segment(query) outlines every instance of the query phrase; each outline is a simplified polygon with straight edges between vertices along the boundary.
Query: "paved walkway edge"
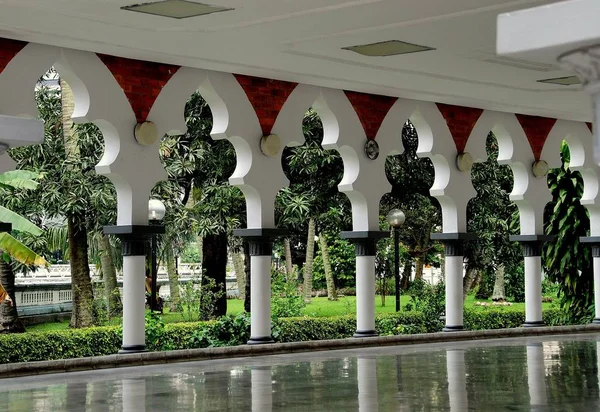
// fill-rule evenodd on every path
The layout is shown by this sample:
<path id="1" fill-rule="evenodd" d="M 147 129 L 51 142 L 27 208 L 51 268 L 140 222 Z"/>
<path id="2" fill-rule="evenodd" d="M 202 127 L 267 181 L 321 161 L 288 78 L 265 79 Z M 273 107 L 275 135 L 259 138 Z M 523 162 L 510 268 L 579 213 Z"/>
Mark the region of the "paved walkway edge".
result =
<path id="1" fill-rule="evenodd" d="M 119 354 L 84 358 L 4 364 L 0 365 L 0 379 L 4 378 L 112 368 L 207 360 L 295 353 L 299 352 L 320 351 L 386 346 L 465 341 L 483 339 L 514 338 L 520 337 L 585 333 L 600 333 L 600 325 L 585 325 L 506 329 L 475 331 L 444 332 L 423 334 L 377 337 L 313 341 L 259 345 L 246 345 L 240 346 L 138 353 L 134 354 Z"/>

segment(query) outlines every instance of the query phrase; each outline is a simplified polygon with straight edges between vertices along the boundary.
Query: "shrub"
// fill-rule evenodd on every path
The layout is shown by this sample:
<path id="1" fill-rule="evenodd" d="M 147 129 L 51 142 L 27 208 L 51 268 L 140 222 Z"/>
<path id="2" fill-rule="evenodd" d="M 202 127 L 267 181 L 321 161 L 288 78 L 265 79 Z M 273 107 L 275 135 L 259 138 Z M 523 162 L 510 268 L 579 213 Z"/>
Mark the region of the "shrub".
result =
<path id="1" fill-rule="evenodd" d="M 39 333 L 32 333 L 0 335 L 0 363 L 26 362 L 30 361 L 49 360 L 106 355 L 117 353 L 121 347 L 122 339 L 121 327 L 99 327 Z"/>
<path id="2" fill-rule="evenodd" d="M 117 353 L 121 346 L 122 336 L 122 328 L 112 326 L 50 332 L 0 335 L 0 363 L 7 363 L 49 360 L 106 355 Z M 169 350 L 241 345 L 250 338 L 250 316 L 246 312 L 235 316 L 226 316 L 213 321 L 166 324 L 155 314 L 148 316 L 146 329 L 147 345 L 150 350 Z M 283 342 L 335 339 L 351 337 L 356 330 L 356 321 L 354 316 L 340 316 L 336 317 L 317 317 L 282 318 L 273 321 L 272 332 L 276 341 Z M 431 321 L 425 313 L 415 311 L 377 315 L 376 320 L 376 329 L 380 335 L 392 335 L 434 332 L 439 330 L 436 323 Z M 465 328 L 473 330 L 521 327 L 524 321 L 524 312 L 513 308 L 477 308 L 464 311 Z M 549 325 L 561 324 L 561 312 L 557 308 L 543 311 L 544 321 Z"/>
<path id="3" fill-rule="evenodd" d="M 295 280 L 287 279 L 284 273 L 279 271 L 272 271 L 272 283 L 271 312 L 272 318 L 293 317 L 301 316 L 302 309 L 306 306 L 302 295 L 299 293 L 298 284 Z"/>
<path id="4" fill-rule="evenodd" d="M 330 262 L 332 271 L 334 275 L 336 288 L 355 287 L 356 258 L 355 247 L 348 241 L 335 236 L 325 235 L 327 239 Z M 316 253 L 313 264 L 313 289 L 326 289 L 326 284 L 325 275 L 321 253 Z"/>
<path id="5" fill-rule="evenodd" d="M 445 313 L 445 286 L 443 282 L 432 285 L 421 279 L 417 279 L 411 283 L 408 292 L 411 299 L 410 303 L 405 305 L 405 309 L 418 311 L 423 313 L 425 317 L 426 327 L 427 331 L 431 332 L 440 331 L 444 327 L 440 317 Z"/>
<path id="6" fill-rule="evenodd" d="M 464 323 L 465 329 L 474 330 L 512 328 L 521 327 L 525 321 L 525 311 L 508 307 L 498 308 L 494 308 L 480 307 L 482 308 L 464 309 Z M 557 309 L 548 309 L 543 311 L 543 321 L 548 325 L 559 325 L 564 324 L 561 318 L 561 312 Z"/>

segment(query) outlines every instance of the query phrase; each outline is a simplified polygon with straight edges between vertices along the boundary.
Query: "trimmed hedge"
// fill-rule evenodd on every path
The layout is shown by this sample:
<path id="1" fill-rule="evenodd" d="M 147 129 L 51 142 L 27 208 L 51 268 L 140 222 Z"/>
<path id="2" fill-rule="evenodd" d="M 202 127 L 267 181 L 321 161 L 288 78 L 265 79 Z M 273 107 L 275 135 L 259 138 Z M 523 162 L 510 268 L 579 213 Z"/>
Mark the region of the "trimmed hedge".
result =
<path id="1" fill-rule="evenodd" d="M 117 353 L 121 346 L 122 334 L 121 327 L 112 326 L 38 333 L 0 335 L 0 363 L 7 363 L 49 360 L 106 355 Z M 247 340 L 249 335 L 249 314 L 241 314 L 235 317 L 225 317 L 215 321 L 165 324 L 160 321 L 152 326 L 152 339 L 146 339 L 149 350 L 167 350 L 201 348 L 211 346 L 224 346 L 241 344 Z M 277 341 L 286 342 L 348 338 L 355 332 L 355 316 L 340 316 L 338 317 L 318 317 L 282 318 L 273 322 L 273 336 Z M 472 330 L 510 328 L 522 326 L 525 312 L 508 308 L 483 308 L 481 309 L 466 309 L 464 313 L 465 328 Z M 423 313 L 411 311 L 394 314 L 384 314 L 376 316 L 376 329 L 382 335 L 391 335 L 435 332 L 439 330 L 430 330 L 435 323 L 428 320 Z M 543 311 L 544 321 L 549 325 L 560 325 L 560 312 L 556 308 Z"/>

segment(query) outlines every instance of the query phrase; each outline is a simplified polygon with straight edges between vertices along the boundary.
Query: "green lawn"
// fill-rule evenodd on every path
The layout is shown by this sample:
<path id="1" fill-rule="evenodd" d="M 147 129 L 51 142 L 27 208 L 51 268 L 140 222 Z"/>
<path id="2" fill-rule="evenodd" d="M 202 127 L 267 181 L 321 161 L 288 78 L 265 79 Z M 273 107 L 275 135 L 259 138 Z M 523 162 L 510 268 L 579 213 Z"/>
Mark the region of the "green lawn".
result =
<path id="1" fill-rule="evenodd" d="M 330 301 L 325 297 L 313 298 L 311 303 L 307 305 L 303 310 L 303 315 L 314 317 L 324 317 L 346 315 L 351 315 L 356 313 L 356 297 L 352 296 L 341 297 L 338 301 Z M 27 332 L 38 332 L 60 330 L 68 328 L 68 321 L 35 325 L 27 327 Z M 381 297 L 377 295 L 376 302 L 376 313 L 391 313 L 395 311 L 395 300 L 393 296 L 386 296 L 386 306 L 381 307 Z M 233 315 L 237 314 L 243 311 L 243 301 L 236 299 L 230 299 L 228 302 L 228 314 Z M 167 309 L 162 316 L 165 323 L 172 323 L 186 321 L 187 319 L 180 313 L 169 313 Z M 488 307 L 475 306 L 475 302 L 480 301 L 470 294 L 465 301 L 465 308 L 477 308 L 485 311 Z M 511 307 L 505 306 L 491 306 L 500 309 L 504 309 L 508 308 L 525 310 L 525 303 L 513 303 Z M 403 306 L 410 301 L 410 296 L 401 296 L 401 305 Z M 110 321 L 110 325 L 120 325 L 121 318 L 115 318 Z M 553 303 L 543 303 L 543 309 L 549 309 Z"/>

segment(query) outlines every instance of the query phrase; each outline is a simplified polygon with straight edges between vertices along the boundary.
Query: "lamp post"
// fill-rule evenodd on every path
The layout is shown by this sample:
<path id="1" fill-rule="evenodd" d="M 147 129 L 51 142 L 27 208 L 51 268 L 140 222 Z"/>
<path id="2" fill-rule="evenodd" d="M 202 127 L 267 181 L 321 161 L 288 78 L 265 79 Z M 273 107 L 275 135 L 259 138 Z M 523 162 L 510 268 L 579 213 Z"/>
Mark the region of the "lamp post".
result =
<path id="1" fill-rule="evenodd" d="M 388 214 L 386 218 L 388 223 L 393 230 L 394 236 L 395 273 L 395 290 L 396 312 L 400 312 L 400 286 L 399 263 L 399 228 L 404 224 L 405 220 L 405 214 L 401 210 L 397 209 L 392 209 Z"/>
<path id="2" fill-rule="evenodd" d="M 152 311 L 156 310 L 157 280 L 157 273 L 158 269 L 157 262 L 157 234 L 153 232 L 151 240 L 151 286 L 150 309 Z M 150 223 L 158 226 L 165 216 L 166 209 L 163 203 L 157 199 L 150 199 L 148 205 L 148 218 Z"/>

